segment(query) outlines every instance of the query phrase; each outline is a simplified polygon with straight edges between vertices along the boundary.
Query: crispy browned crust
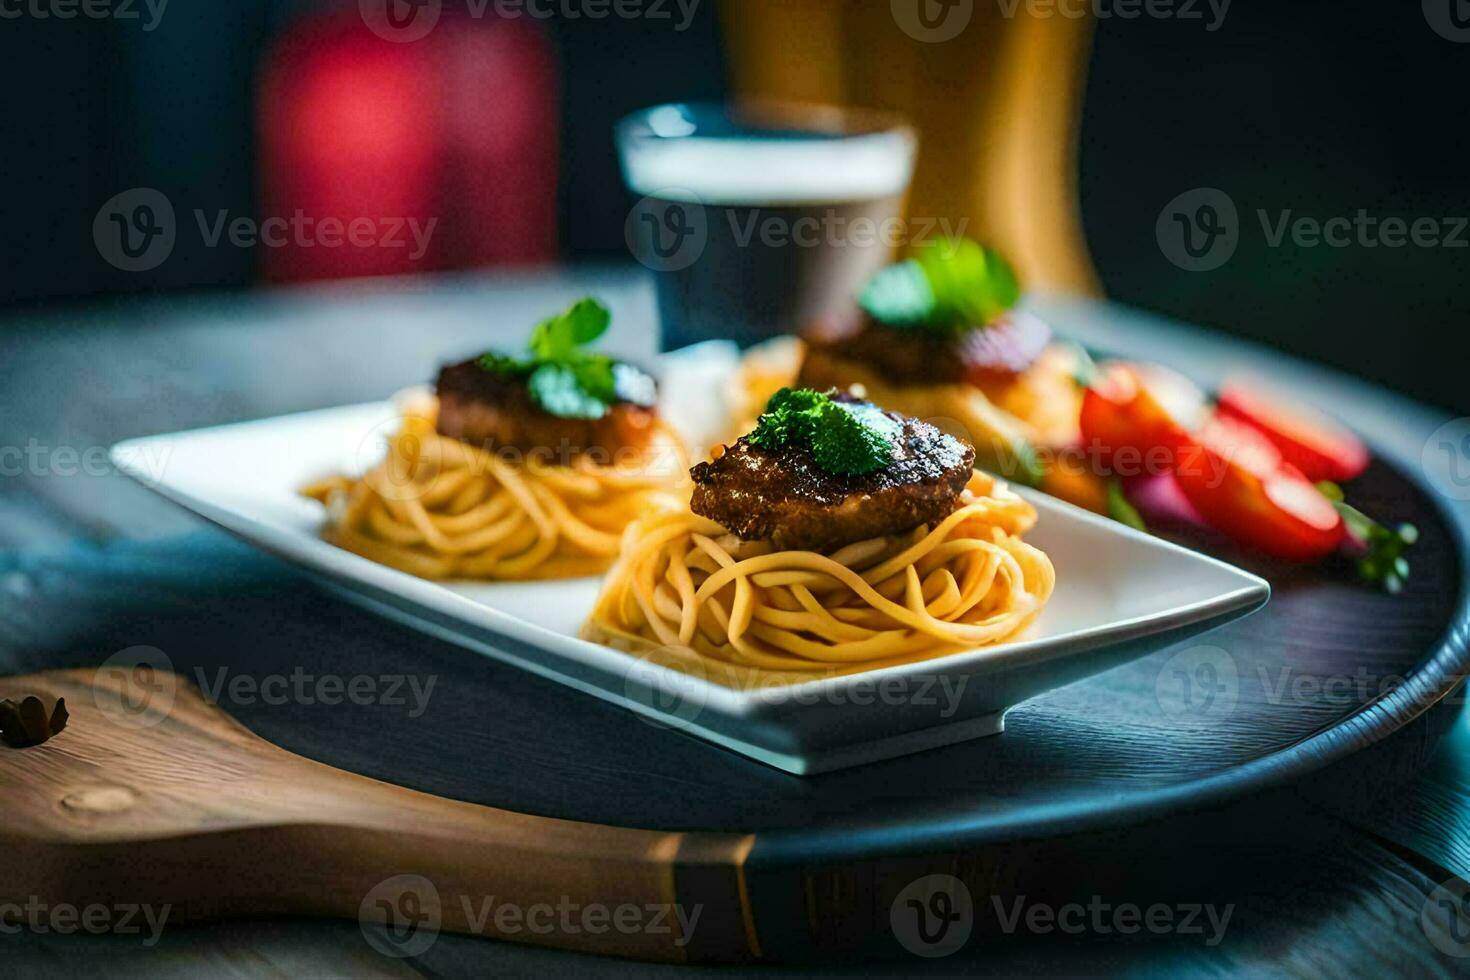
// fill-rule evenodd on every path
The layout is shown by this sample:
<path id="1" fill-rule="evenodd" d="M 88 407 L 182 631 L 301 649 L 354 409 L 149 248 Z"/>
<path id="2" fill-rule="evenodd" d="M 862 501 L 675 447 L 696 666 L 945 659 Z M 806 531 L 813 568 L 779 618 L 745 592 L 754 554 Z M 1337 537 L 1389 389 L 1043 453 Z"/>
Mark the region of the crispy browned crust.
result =
<path id="1" fill-rule="evenodd" d="M 1051 340 L 1051 331 L 1041 320 L 1024 313 L 1011 313 L 986 328 L 968 330 L 952 337 L 917 329 L 900 329 L 885 325 L 865 316 L 820 324 L 806 335 L 807 351 L 797 384 L 820 389 L 831 387 L 845 388 L 852 380 L 843 380 L 847 364 L 863 364 L 894 385 L 915 386 L 963 383 L 982 385 L 1007 379 L 1027 370 Z"/>
<path id="2" fill-rule="evenodd" d="M 972 473 L 974 448 L 917 419 L 887 412 L 902 427 L 893 463 L 884 469 L 865 475 L 836 475 L 819 468 L 809 450 L 795 446 L 776 451 L 754 446 L 744 436 L 715 460 L 697 465 L 690 471 L 695 485 L 691 505 L 694 512 L 717 522 L 744 540 L 770 540 L 777 549 L 828 551 L 850 543 L 907 530 L 921 524 L 932 524 L 952 512 Z"/>
<path id="3" fill-rule="evenodd" d="M 586 454 L 614 463 L 627 454 L 645 449 L 655 433 L 656 410 L 624 401 L 616 402 L 600 420 L 568 419 L 550 414 L 533 399 L 524 379 L 484 371 L 475 359 L 442 368 L 437 381 L 438 433 L 490 450 L 510 450 L 555 462 Z"/>

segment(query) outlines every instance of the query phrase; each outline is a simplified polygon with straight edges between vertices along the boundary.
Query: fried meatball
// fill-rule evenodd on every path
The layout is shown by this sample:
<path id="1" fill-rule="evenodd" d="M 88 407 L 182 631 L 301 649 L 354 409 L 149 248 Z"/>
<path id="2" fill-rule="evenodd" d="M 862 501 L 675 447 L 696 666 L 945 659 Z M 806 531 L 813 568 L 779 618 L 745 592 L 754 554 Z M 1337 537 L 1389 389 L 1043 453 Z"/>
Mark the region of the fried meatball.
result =
<path id="1" fill-rule="evenodd" d="M 819 467 L 810 449 L 795 444 L 776 450 L 755 446 L 744 436 L 718 458 L 695 466 L 691 473 L 695 485 L 691 505 L 695 513 L 715 521 L 744 540 L 768 539 L 779 549 L 830 551 L 843 545 L 935 523 L 951 513 L 970 478 L 974 460 L 974 448 L 917 419 L 885 411 L 898 427 L 892 463 L 879 470 L 861 475 L 832 474 Z"/>
<path id="2" fill-rule="evenodd" d="M 627 400 L 616 401 L 600 419 L 563 418 L 546 411 L 533 397 L 524 378 L 487 371 L 475 359 L 442 368 L 436 384 L 439 403 L 437 429 L 440 434 L 491 450 L 511 449 L 521 453 L 548 456 L 555 462 L 561 457 L 588 454 L 591 458 L 613 462 L 625 453 L 646 449 L 655 432 L 656 409 Z"/>
<path id="3" fill-rule="evenodd" d="M 846 387 L 853 379 L 844 377 L 851 363 L 867 366 L 892 384 L 903 386 L 965 383 L 983 385 L 1011 378 L 1026 370 L 1048 346 L 1052 332 L 1044 322 L 1026 313 L 1010 312 L 987 327 L 965 330 L 952 336 L 921 329 L 890 327 L 865 316 L 822 324 L 807 335 L 807 351 L 797 384 L 812 388 Z"/>

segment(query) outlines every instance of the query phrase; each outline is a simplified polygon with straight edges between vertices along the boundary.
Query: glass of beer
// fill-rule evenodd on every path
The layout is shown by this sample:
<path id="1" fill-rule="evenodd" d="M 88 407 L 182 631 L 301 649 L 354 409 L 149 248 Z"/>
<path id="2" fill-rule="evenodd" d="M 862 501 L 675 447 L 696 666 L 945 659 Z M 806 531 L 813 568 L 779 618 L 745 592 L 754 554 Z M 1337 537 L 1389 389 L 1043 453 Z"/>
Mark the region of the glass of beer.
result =
<path id="1" fill-rule="evenodd" d="M 777 335 L 797 332 L 820 315 L 850 307 L 866 282 L 906 242 L 902 214 L 918 142 L 913 131 L 901 118 L 881 113 L 825 107 L 755 104 L 737 107 L 673 103 L 635 113 L 618 124 L 616 134 L 624 178 L 636 199 L 624 229 L 632 255 L 655 273 L 664 350 L 706 340 L 729 339 L 746 346 Z"/>

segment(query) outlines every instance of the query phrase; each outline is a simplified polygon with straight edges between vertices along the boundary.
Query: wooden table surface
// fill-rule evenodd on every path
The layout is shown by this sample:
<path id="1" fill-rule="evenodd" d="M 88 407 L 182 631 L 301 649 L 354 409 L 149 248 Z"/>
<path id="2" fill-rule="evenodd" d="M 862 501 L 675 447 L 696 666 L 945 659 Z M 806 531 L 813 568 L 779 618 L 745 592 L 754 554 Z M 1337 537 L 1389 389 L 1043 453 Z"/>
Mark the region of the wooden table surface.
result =
<path id="1" fill-rule="evenodd" d="M 297 579 L 283 591 L 281 567 L 224 538 L 111 471 L 101 450 L 122 438 L 368 400 L 428 377 L 445 356 L 511 340 L 529 322 L 587 290 L 607 297 L 617 313 L 611 346 L 629 355 L 646 354 L 653 344 L 653 300 L 645 282 L 619 270 L 324 288 L 267 294 L 174 298 L 12 318 L 0 332 L 0 674 L 99 662 L 123 646 L 204 635 L 226 598 L 260 620 L 260 658 L 270 662 L 272 629 L 293 629 L 281 611 L 309 594 L 313 615 L 330 615 L 343 641 L 322 662 L 350 668 L 355 644 L 415 643 L 415 635 L 333 602 Z M 1070 841 L 1050 859 L 1117 870 L 1096 888 L 1115 902 L 1200 901 L 1235 907 L 1223 941 L 1212 945 L 1184 936 L 1032 934 L 976 944 L 948 958 L 838 964 L 822 972 L 895 973 L 1216 975 L 1222 972 L 1372 972 L 1384 975 L 1456 975 L 1470 960 L 1445 954 L 1422 925 L 1436 885 L 1470 872 L 1470 725 L 1443 703 L 1353 764 L 1340 764 L 1312 784 L 1192 816 Z M 353 922 L 277 921 L 167 929 L 154 947 L 133 936 L 6 934 L 6 963 L 25 973 L 296 975 L 666 974 L 674 970 L 444 935 L 418 957 L 392 960 L 374 951 Z M 1415 433 L 1414 452 L 1443 419 L 1338 377 L 1105 304 L 1056 299 L 1038 304 L 1060 328 L 1106 350 L 1145 350 L 1208 381 L 1246 364 L 1325 403 L 1339 398 L 1391 407 L 1353 420 L 1375 442 Z M 371 709 L 292 715 L 290 729 L 265 711 L 243 719 L 259 732 L 300 752 L 391 780 L 419 785 L 436 774 L 412 771 Z M 525 749 L 510 742 L 474 743 L 476 766 L 515 768 Z M 706 793 L 699 780 L 664 777 L 669 796 Z M 610 770 L 580 790 L 593 798 L 621 779 Z M 473 676 L 459 676 L 461 697 L 476 694 Z M 540 754 L 537 766 L 556 766 L 555 755 Z M 1470 937 L 1449 951 L 1470 955 Z M 446 658 L 443 670 L 472 673 Z"/>

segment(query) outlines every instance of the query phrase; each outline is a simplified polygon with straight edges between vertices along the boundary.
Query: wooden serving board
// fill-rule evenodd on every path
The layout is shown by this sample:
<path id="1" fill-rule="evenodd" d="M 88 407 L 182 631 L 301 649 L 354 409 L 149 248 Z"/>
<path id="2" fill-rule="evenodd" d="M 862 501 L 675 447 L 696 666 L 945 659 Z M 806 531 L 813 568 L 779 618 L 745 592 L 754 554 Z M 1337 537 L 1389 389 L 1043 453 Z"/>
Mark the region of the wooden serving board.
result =
<path id="1" fill-rule="evenodd" d="M 0 906 L 36 899 L 49 906 L 133 903 L 169 908 L 172 921 L 238 916 L 309 915 L 347 917 L 400 930 L 431 914 L 434 928 L 616 955 L 680 961 L 754 949 L 740 875 L 752 836 L 633 830 L 534 816 L 443 799 L 335 769 L 282 750 L 251 733 L 202 697 L 199 690 L 178 675 L 132 676 L 129 671 L 82 669 L 0 679 L 0 699 L 64 698 L 72 717 L 67 728 L 42 746 L 0 750 L 0 795 L 8 816 L 0 831 L 6 867 L 0 886 Z M 487 900 L 519 909 L 634 905 L 648 918 L 649 929 L 588 931 L 575 919 L 552 915 L 532 929 L 516 920 L 481 914 Z M 699 907 L 696 927 L 685 936 L 675 909 Z"/>

